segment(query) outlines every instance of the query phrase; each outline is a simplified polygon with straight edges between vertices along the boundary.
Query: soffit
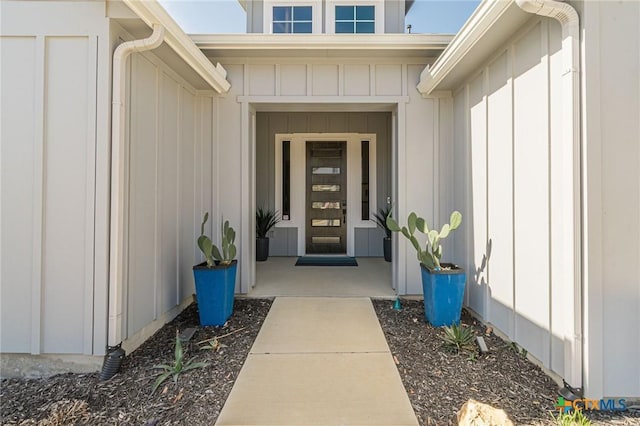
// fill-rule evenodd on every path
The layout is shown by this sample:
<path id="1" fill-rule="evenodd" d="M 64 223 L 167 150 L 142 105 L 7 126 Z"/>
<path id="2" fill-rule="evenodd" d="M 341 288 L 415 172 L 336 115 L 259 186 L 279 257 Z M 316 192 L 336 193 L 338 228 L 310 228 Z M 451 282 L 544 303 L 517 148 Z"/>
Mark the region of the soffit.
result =
<path id="1" fill-rule="evenodd" d="M 208 58 L 237 57 L 272 57 L 355 58 L 378 57 L 396 58 L 405 57 L 436 58 L 443 50 L 454 36 L 448 35 L 399 34 L 384 34 L 361 36 L 324 34 L 320 35 L 240 34 L 222 34 L 218 35 L 191 35 L 192 39 Z"/>

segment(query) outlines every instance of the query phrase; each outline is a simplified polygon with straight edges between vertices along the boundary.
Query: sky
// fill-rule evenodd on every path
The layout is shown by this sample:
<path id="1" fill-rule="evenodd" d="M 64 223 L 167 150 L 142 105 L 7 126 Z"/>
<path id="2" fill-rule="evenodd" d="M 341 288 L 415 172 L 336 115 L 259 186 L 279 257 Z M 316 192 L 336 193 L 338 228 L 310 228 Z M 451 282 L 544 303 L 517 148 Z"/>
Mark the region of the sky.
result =
<path id="1" fill-rule="evenodd" d="M 246 29 L 246 15 L 237 0 L 159 0 L 163 6 L 187 34 L 209 34 L 244 33 Z M 480 0 L 416 0 L 414 4 L 406 18 L 406 24 L 412 26 L 411 33 L 439 33 L 452 34 L 457 32 L 479 4 Z"/>

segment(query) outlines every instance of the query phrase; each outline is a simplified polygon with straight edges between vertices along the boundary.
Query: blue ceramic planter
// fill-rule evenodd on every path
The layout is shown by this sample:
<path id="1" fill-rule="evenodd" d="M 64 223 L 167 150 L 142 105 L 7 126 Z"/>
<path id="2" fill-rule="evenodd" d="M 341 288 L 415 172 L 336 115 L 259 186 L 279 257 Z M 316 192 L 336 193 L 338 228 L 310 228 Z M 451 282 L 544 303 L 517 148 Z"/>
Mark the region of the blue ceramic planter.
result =
<path id="1" fill-rule="evenodd" d="M 206 266 L 206 262 L 193 267 L 200 322 L 202 326 L 223 326 L 233 311 L 237 266 L 237 262 L 235 259 L 230 265 L 217 265 L 211 269 Z"/>
<path id="2" fill-rule="evenodd" d="M 424 299 L 425 319 L 431 324 L 436 327 L 445 326 L 450 326 L 453 324 L 459 324 L 466 280 L 466 275 L 463 269 L 451 264 L 442 264 L 443 267 L 452 267 L 448 270 L 432 271 L 422 264 L 421 266 Z"/>

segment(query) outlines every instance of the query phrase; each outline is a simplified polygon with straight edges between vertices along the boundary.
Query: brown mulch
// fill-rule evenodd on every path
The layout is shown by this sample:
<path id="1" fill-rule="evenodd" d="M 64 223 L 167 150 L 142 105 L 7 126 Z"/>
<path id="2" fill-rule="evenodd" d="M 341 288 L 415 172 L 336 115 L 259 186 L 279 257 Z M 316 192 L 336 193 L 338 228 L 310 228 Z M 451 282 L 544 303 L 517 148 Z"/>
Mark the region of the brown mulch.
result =
<path id="1" fill-rule="evenodd" d="M 170 323 L 166 325 L 124 360 L 119 373 L 109 380 L 102 382 L 98 380 L 98 374 L 65 374 L 43 379 L 2 379 L 0 394 L 1 424 L 40 425 L 85 424 L 152 425 L 210 425 L 214 423 L 235 381 L 271 305 L 272 301 L 265 299 L 236 299 L 233 314 L 224 327 L 200 327 L 196 303 L 191 305 Z M 160 364 L 170 364 L 174 359 L 174 351 L 177 328 L 181 331 L 189 327 L 195 327 L 197 331 L 190 341 L 184 345 L 185 358 L 208 363 L 207 367 L 189 371 L 180 375 L 176 386 L 170 378 L 152 395 L 151 390 L 159 370 L 151 367 Z M 201 350 L 198 341 L 233 333 L 219 339 L 221 345 L 218 350 Z"/>
<path id="2" fill-rule="evenodd" d="M 476 335 L 483 336 L 490 351 L 485 355 L 452 353 L 443 346 L 441 329 L 430 326 L 424 319 L 423 301 L 403 299 L 401 311 L 392 310 L 393 301 L 373 300 L 375 309 L 413 407 L 421 425 L 439 425 L 456 424 L 456 413 L 468 399 L 473 399 L 504 410 L 515 424 L 530 425 L 554 425 L 552 415 L 557 413 L 554 407 L 557 401 L 558 385 L 538 367 L 526 359 L 526 351 L 501 339 L 463 310 L 462 324 L 474 328 Z M 640 425 L 640 412 L 603 412 L 599 413 L 586 413 L 596 425 Z"/>
<path id="3" fill-rule="evenodd" d="M 125 358 L 120 372 L 109 381 L 99 382 L 97 374 L 66 374 L 43 379 L 2 379 L 0 390 L 0 423 L 26 425 L 179 425 L 209 425 L 214 424 L 273 301 L 265 299 L 236 299 L 234 313 L 224 327 L 200 327 L 196 304 L 191 305 L 173 321 L 165 326 L 139 348 Z M 467 399 L 472 398 L 503 409 L 516 424 L 539 425 L 554 424 L 551 417 L 557 397 L 557 385 L 537 367 L 530 363 L 519 349 L 486 332 L 486 328 L 465 313 L 462 322 L 484 337 L 491 350 L 488 355 L 459 355 L 448 352 L 441 344 L 441 331 L 424 323 L 422 301 L 403 300 L 401 311 L 392 310 L 392 301 L 374 301 L 374 306 L 414 409 L 421 425 L 438 425 L 455 424 L 455 413 Z M 151 389 L 159 370 L 152 369 L 154 365 L 172 363 L 174 355 L 175 332 L 190 327 L 196 328 L 196 333 L 185 346 L 186 359 L 208 363 L 207 367 L 180 374 L 176 385 L 169 379 L 152 395 Z M 588 413 L 596 425 L 640 425 L 640 412 L 621 413 Z M 197 342 L 223 335 L 218 350 L 201 350 Z"/>

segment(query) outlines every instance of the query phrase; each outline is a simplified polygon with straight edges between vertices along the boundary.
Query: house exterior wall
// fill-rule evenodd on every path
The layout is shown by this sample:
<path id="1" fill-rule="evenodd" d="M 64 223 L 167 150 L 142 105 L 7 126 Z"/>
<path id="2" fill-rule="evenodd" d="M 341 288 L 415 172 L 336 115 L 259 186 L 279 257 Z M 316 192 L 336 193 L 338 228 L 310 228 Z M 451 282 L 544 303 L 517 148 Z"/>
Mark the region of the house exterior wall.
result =
<path id="1" fill-rule="evenodd" d="M 572 174 L 565 171 L 572 169 L 571 142 L 562 139 L 561 111 L 563 106 L 560 94 L 562 72 L 561 29 L 557 22 L 537 17 L 511 39 L 454 93 L 455 205 L 462 206 L 463 226 L 453 237 L 454 251 L 458 261 L 468 267 L 466 304 L 482 317 L 524 348 L 547 368 L 566 378 L 569 360 L 565 354 L 572 335 L 572 326 L 563 314 L 563 307 L 573 301 L 572 237 L 566 231 L 572 229 Z"/>
<path id="2" fill-rule="evenodd" d="M 382 206 L 386 205 L 387 197 L 391 198 L 391 114 L 383 112 L 350 112 L 346 113 L 326 112 L 309 113 L 265 112 L 257 114 L 256 129 L 256 185 L 257 205 L 281 211 L 281 206 L 275 206 L 275 144 L 276 134 L 299 133 L 376 133 L 376 139 L 377 205 Z M 355 256 L 383 256 L 381 240 L 385 235 L 380 229 L 368 227 L 355 227 Z M 281 227 L 284 222 L 274 229 L 274 234 L 270 239 L 270 255 L 279 256 L 298 256 L 297 228 Z M 371 206 L 370 210 L 375 213 L 377 206 Z M 358 210 L 359 206 L 350 206 L 347 208 Z"/>
<path id="3" fill-rule="evenodd" d="M 102 355 L 106 341 L 107 301 L 107 214 L 108 184 L 105 174 L 108 166 L 108 84 L 109 70 L 108 21 L 105 17 L 105 4 L 100 2 L 30 2 L 8 1 L 2 3 L 0 50 L 2 57 L 1 214 L 1 333 L 0 350 L 5 361 L 7 353 Z"/>
<path id="4" fill-rule="evenodd" d="M 640 67 L 640 4 L 636 2 L 596 2 L 584 1 L 574 3 L 580 15 L 583 35 L 582 46 L 583 151 L 584 165 L 583 177 L 585 213 L 584 240 L 585 384 L 589 397 L 640 397 L 640 332 L 637 326 L 640 322 L 640 119 L 640 82 L 638 78 Z"/>
<path id="5" fill-rule="evenodd" d="M 194 289 L 192 266 L 201 262 L 201 254 L 196 244 L 204 212 L 211 210 L 213 193 L 211 188 L 212 176 L 213 134 L 212 119 L 216 114 L 213 93 L 198 91 L 151 52 L 131 54 L 127 79 L 126 185 L 125 209 L 127 213 L 125 221 L 125 269 L 123 303 L 125 307 L 122 335 L 125 349 L 133 349 L 174 316 L 193 299 Z M 112 24 L 112 36 L 124 40 L 131 39 L 118 24 Z M 209 221 L 206 226 L 207 234 L 211 232 L 212 224 L 217 227 L 215 222 Z"/>
<path id="6" fill-rule="evenodd" d="M 217 169 L 224 184 L 219 186 L 218 213 L 235 220 L 239 232 L 237 238 L 241 245 L 240 264 L 240 280 L 237 292 L 248 292 L 254 282 L 251 257 L 255 251 L 255 237 L 252 217 L 241 219 L 244 211 L 252 211 L 256 201 L 255 164 L 260 160 L 253 136 L 257 114 L 267 110 L 276 112 L 299 111 L 315 112 L 386 111 L 392 114 L 392 160 L 391 165 L 393 204 L 399 217 L 406 218 L 409 211 L 419 211 L 431 221 L 440 219 L 440 211 L 450 207 L 450 202 L 435 203 L 436 195 L 444 188 L 449 188 L 450 167 L 441 167 L 435 157 L 451 163 L 451 127 L 441 128 L 439 122 L 451 114 L 451 99 L 424 99 L 415 89 L 419 76 L 427 61 L 415 58 L 266 58 L 247 58 L 217 58 L 227 70 L 232 87 L 227 95 L 219 98 L 218 132 L 220 140 L 229 142 L 219 144 Z M 420 272 L 413 250 L 405 240 L 396 239 L 398 260 L 394 263 L 395 279 L 400 294 L 422 294 Z"/>

